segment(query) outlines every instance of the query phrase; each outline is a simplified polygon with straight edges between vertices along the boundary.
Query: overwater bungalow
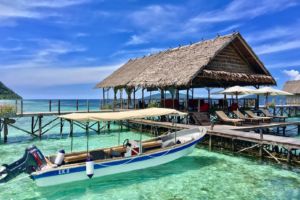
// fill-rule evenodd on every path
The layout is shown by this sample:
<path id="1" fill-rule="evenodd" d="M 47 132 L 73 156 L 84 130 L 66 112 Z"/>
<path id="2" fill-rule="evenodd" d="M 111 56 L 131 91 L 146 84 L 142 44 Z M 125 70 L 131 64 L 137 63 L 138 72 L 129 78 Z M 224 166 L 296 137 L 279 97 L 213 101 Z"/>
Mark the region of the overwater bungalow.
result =
<path id="1" fill-rule="evenodd" d="M 127 107 L 128 109 L 133 95 L 134 103 L 134 108 L 140 107 L 144 107 L 144 90 L 151 91 L 160 91 L 161 95 L 160 107 L 166 107 L 186 110 L 203 111 L 208 111 L 210 102 L 205 99 L 193 99 L 193 90 L 196 88 L 225 88 L 236 85 L 245 86 L 253 86 L 257 88 L 263 85 L 276 85 L 276 81 L 240 33 L 235 33 L 223 36 L 218 36 L 214 39 L 202 41 L 188 45 L 162 51 L 158 53 L 130 60 L 102 81 L 95 86 L 103 89 L 103 99 L 106 92 L 113 88 L 114 93 L 114 102 L 117 102 L 118 91 L 122 100 L 121 92 L 124 88 L 127 94 Z M 179 91 L 186 91 L 186 98 L 182 105 L 179 100 Z M 136 92 L 141 89 L 142 97 L 140 103 L 136 103 Z M 166 90 L 170 92 L 172 99 L 165 99 L 165 94 Z M 123 101 L 119 104 L 123 109 Z M 220 99 L 218 104 L 223 104 Z"/>
<path id="2" fill-rule="evenodd" d="M 287 81 L 284 85 L 283 90 L 290 93 L 294 94 L 294 95 L 286 97 L 286 104 L 289 105 L 299 105 L 300 107 L 300 80 L 296 80 L 294 81 Z"/>

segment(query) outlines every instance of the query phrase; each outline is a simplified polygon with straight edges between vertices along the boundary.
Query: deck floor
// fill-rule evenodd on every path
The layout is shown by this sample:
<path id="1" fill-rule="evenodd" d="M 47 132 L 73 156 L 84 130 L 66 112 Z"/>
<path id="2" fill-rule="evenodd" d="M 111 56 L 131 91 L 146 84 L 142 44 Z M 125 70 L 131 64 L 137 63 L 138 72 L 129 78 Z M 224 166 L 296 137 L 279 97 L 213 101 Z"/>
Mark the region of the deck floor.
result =
<path id="1" fill-rule="evenodd" d="M 214 130 L 210 130 L 210 126 L 205 126 L 208 130 L 207 134 L 211 135 L 215 135 L 228 138 L 259 143 L 275 145 L 281 145 L 287 148 L 300 149 L 300 139 L 289 137 L 278 136 L 267 134 L 263 134 L 263 138 L 261 140 L 261 134 L 249 131 L 260 128 L 270 128 L 286 126 L 290 125 L 294 125 L 299 126 L 300 122 L 276 122 L 272 123 L 257 125 L 234 126 L 228 125 L 215 125 L 213 129 Z M 174 124 L 170 122 L 161 122 L 149 120 L 131 120 L 128 122 L 138 124 L 156 126 L 173 129 L 183 129 L 199 127 L 196 125 L 182 124 L 176 123 Z M 247 131 L 244 130 L 249 130 Z"/>

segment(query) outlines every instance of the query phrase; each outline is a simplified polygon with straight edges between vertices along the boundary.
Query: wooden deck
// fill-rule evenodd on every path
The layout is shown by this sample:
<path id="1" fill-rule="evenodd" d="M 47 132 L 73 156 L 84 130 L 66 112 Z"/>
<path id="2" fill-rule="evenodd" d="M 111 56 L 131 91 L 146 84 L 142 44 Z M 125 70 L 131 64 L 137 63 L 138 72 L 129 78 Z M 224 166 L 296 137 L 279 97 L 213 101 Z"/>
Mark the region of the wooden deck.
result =
<path id="1" fill-rule="evenodd" d="M 300 149 L 300 139 L 290 137 L 276 136 L 268 134 L 264 134 L 252 132 L 249 131 L 256 129 L 269 128 L 279 127 L 291 125 L 295 125 L 299 126 L 300 122 L 280 122 L 276 123 L 272 123 L 257 125 L 240 126 L 222 125 L 215 125 L 212 131 L 209 126 L 206 126 L 207 130 L 208 130 L 207 134 L 212 135 L 245 141 L 253 142 L 261 144 L 278 145 L 283 146 L 289 149 Z M 175 123 L 174 125 L 169 122 L 161 122 L 149 120 L 131 120 L 128 122 L 132 123 L 144 125 L 157 126 L 165 128 L 174 129 L 183 129 L 199 127 L 196 125 L 192 125 Z"/>

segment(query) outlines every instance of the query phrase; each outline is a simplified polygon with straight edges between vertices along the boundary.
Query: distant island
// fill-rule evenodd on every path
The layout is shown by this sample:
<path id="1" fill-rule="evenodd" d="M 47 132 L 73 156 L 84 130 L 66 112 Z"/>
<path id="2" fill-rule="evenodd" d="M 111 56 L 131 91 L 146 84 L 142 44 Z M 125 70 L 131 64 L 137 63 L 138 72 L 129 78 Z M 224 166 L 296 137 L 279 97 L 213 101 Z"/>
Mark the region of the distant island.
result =
<path id="1" fill-rule="evenodd" d="M 21 96 L 17 94 L 9 88 L 6 86 L 0 81 L 0 100 L 3 99 L 22 99 L 22 97 Z"/>

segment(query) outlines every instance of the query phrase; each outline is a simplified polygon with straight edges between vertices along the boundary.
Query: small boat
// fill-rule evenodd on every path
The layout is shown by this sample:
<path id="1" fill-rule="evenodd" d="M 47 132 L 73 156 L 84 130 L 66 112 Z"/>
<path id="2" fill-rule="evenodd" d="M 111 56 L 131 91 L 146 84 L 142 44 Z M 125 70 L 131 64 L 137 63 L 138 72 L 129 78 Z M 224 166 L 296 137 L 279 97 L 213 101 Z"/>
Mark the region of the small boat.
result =
<path id="1" fill-rule="evenodd" d="M 167 163 L 187 155 L 192 152 L 196 144 L 201 141 L 206 133 L 206 129 L 202 127 L 197 128 L 187 129 L 170 133 L 147 140 L 124 140 L 123 144 L 118 146 L 84 151 L 65 154 L 64 150 L 60 150 L 56 155 L 44 156 L 38 148 L 34 146 L 26 149 L 23 157 L 19 160 L 9 165 L 4 165 L 0 170 L 0 182 L 7 182 L 23 172 L 28 173 L 38 186 L 42 187 L 67 183 L 78 181 L 136 170 L 143 169 Z"/>

